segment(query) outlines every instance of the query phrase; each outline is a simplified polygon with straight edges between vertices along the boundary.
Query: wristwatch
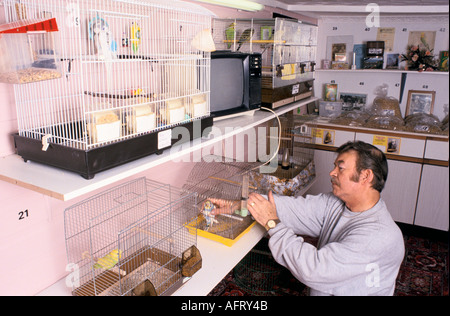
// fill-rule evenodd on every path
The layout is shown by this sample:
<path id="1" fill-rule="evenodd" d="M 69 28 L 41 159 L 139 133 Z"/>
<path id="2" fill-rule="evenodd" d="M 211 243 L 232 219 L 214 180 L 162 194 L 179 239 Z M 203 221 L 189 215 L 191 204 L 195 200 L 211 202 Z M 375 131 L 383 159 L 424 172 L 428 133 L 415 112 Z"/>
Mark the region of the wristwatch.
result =
<path id="1" fill-rule="evenodd" d="M 275 228 L 278 223 L 280 223 L 280 220 L 278 219 L 271 219 L 270 221 L 269 219 L 265 226 L 266 230 L 269 231 L 271 229 Z"/>

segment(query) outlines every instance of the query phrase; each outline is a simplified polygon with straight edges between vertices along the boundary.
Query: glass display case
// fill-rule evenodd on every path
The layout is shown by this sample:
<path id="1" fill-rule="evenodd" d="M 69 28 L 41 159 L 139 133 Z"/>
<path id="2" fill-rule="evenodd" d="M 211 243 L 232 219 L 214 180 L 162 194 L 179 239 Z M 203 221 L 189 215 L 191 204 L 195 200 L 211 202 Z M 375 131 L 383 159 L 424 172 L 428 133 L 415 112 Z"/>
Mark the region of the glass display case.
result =
<path id="1" fill-rule="evenodd" d="M 262 99 L 263 105 L 274 108 L 312 96 L 317 43 L 317 26 L 308 24 L 295 20 L 280 18 L 272 19 L 214 19 L 213 35 L 217 50 L 226 50 L 246 52 L 258 52 L 262 54 Z"/>

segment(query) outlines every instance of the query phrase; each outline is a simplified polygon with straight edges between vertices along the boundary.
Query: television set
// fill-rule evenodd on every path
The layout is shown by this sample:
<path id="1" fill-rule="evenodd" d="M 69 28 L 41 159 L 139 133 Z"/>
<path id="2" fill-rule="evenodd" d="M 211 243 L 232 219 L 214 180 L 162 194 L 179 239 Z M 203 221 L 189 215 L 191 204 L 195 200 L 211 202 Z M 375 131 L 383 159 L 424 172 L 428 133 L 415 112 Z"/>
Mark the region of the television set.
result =
<path id="1" fill-rule="evenodd" d="M 262 58 L 260 53 L 246 53 L 227 51 L 216 51 L 211 53 L 211 60 L 210 103 L 211 113 L 215 120 L 227 118 L 233 116 L 252 113 L 261 107 Z"/>

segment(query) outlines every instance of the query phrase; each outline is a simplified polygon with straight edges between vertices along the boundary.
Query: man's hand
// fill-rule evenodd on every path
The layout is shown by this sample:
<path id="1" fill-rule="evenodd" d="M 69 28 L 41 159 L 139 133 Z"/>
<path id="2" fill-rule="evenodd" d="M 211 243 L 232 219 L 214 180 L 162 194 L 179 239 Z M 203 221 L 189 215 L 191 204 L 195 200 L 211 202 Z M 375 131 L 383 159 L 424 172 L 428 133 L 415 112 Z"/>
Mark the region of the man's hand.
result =
<path id="1" fill-rule="evenodd" d="M 262 196 L 256 193 L 249 194 L 248 204 L 247 205 L 250 212 L 257 222 L 264 227 L 270 219 L 274 220 L 278 219 L 275 202 L 273 196 L 272 191 L 269 191 L 268 196 L 268 200 Z"/>
<path id="2" fill-rule="evenodd" d="M 227 200 L 221 199 L 209 198 L 209 200 L 213 203 L 215 207 L 212 211 L 212 215 L 225 214 L 233 214 L 235 211 L 240 210 L 240 201 Z"/>

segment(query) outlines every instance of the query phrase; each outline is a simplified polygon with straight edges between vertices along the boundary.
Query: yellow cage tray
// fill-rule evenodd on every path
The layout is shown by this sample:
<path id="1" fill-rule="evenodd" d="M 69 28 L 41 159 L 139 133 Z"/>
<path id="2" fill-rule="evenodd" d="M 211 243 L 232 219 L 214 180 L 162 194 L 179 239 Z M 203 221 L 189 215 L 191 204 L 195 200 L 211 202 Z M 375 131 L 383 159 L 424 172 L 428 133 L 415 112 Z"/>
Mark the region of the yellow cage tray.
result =
<path id="1" fill-rule="evenodd" d="M 201 213 L 198 217 L 186 225 L 190 233 L 195 235 L 195 232 L 199 236 L 215 241 L 230 247 L 234 245 L 240 238 L 250 231 L 253 226 L 255 226 L 256 222 L 250 215 L 244 218 L 237 216 L 228 217 L 228 216 L 217 215 L 215 218 L 218 222 L 214 224 L 208 229 L 206 226 L 206 222 L 204 217 Z"/>

